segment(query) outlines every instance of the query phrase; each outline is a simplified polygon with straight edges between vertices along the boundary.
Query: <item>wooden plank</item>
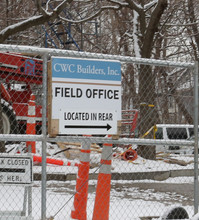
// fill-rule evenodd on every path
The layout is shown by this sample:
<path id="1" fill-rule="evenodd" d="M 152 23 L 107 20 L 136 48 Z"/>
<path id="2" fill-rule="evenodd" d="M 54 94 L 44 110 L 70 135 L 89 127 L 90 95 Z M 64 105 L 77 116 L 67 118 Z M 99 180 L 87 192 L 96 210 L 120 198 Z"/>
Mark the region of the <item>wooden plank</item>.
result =
<path id="1" fill-rule="evenodd" d="M 63 149 L 62 153 L 63 152 L 67 159 L 72 159 L 79 158 L 80 155 L 81 145 L 80 143 L 67 143 L 63 142 L 65 143 L 58 142 L 57 144 L 62 151 Z M 92 152 L 101 153 L 102 151 L 102 150 L 98 145 L 98 148 L 96 144 L 92 144 L 91 146 L 91 150 Z M 70 144 L 70 148 L 69 146 Z"/>
<path id="2" fill-rule="evenodd" d="M 50 136 L 51 137 L 55 137 L 59 132 L 59 119 L 52 119 L 52 63 L 50 60 L 47 65 L 47 69 L 48 75 L 47 79 L 48 83 L 48 104 L 47 108 L 48 116 L 48 133 Z"/>

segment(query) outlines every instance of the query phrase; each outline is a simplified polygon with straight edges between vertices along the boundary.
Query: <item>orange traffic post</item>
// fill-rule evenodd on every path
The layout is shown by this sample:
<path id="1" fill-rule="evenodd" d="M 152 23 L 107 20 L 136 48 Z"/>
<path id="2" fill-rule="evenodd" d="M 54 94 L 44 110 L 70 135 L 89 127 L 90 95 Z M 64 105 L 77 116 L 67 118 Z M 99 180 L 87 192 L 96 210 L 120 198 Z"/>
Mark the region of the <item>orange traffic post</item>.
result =
<path id="1" fill-rule="evenodd" d="M 74 204 L 73 208 L 71 212 L 71 218 L 73 219 L 82 220 L 86 220 L 87 218 L 87 211 L 86 211 L 88 195 L 88 184 L 89 178 L 90 158 L 90 152 L 91 152 L 90 148 L 90 144 L 87 146 L 86 144 L 82 144 L 82 147 L 80 157 L 80 162 L 78 168 L 78 172 L 76 182 L 76 192 L 74 198 Z"/>
<path id="2" fill-rule="evenodd" d="M 35 121 L 36 113 L 36 108 L 35 99 L 35 95 L 31 94 L 30 99 L 28 103 L 28 111 L 27 116 L 26 133 L 28 135 L 35 135 L 36 133 L 36 119 Z M 31 151 L 32 153 L 36 153 L 36 145 L 35 141 L 27 141 L 26 144 L 27 149 L 29 149 L 29 147 L 31 147 Z"/>
<path id="3" fill-rule="evenodd" d="M 46 158 L 46 163 L 48 164 L 52 164 L 62 166 L 66 165 L 64 166 L 77 166 L 78 168 L 79 164 L 74 162 L 75 163 L 68 161 L 66 163 L 66 161 L 58 159 L 52 158 L 48 158 L 50 157 Z M 41 156 L 33 155 L 33 162 L 40 163 L 42 163 L 42 158 Z"/>
<path id="4" fill-rule="evenodd" d="M 108 220 L 109 218 L 110 195 L 111 185 L 111 169 L 112 149 L 112 144 L 105 143 L 103 146 L 101 158 L 101 164 L 98 176 L 95 201 L 93 215 L 93 220 Z"/>

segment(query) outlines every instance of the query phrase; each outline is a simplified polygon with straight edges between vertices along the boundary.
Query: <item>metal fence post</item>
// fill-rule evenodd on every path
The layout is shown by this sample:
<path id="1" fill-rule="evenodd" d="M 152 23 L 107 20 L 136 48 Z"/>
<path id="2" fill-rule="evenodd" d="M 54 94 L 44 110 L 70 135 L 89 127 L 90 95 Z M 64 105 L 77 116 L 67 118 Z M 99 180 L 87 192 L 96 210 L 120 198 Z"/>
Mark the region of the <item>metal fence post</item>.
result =
<path id="1" fill-rule="evenodd" d="M 43 96 L 42 105 L 42 133 L 44 137 L 43 141 L 42 142 L 42 180 L 41 187 L 42 185 L 41 192 L 41 219 L 44 220 L 46 219 L 46 148 L 47 142 L 46 144 L 47 127 L 46 129 L 47 123 L 46 124 L 47 118 L 47 111 L 46 113 L 47 105 L 47 55 L 46 53 L 43 57 L 43 91 L 42 98 Z"/>
<path id="2" fill-rule="evenodd" d="M 199 194 L 198 193 L 198 61 L 195 62 L 194 73 L 194 132 L 195 136 L 194 151 L 194 212 L 195 214 L 198 213 L 198 198 Z"/>

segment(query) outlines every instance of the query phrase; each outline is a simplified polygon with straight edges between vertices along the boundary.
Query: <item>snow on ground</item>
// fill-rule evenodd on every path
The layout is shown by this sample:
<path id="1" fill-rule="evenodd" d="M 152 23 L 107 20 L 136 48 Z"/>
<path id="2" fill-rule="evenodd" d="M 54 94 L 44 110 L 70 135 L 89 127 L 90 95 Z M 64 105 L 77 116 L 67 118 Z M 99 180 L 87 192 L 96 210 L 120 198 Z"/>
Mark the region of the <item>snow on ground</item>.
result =
<path id="1" fill-rule="evenodd" d="M 113 180 L 112 184 L 110 200 L 110 220 L 114 220 L 118 219 L 123 220 L 128 220 L 139 219 L 143 216 L 162 216 L 169 206 L 187 204 L 183 206 L 188 212 L 189 216 L 193 216 L 194 210 L 193 201 L 189 202 L 185 201 L 189 198 L 174 192 L 157 192 L 152 189 L 147 189 L 143 190 L 138 187 L 130 186 L 129 188 L 129 183 L 157 183 L 159 181 L 147 180 L 138 180 L 134 181 L 122 180 Z M 70 215 L 73 204 L 76 181 L 47 181 L 47 217 L 53 216 L 57 220 L 62 220 L 70 219 Z M 193 155 L 173 155 L 173 158 L 183 160 L 191 163 L 185 166 L 182 166 L 175 164 L 166 163 L 162 160 L 158 160 L 154 161 L 150 160 L 146 160 L 140 157 L 132 163 L 118 159 L 113 159 L 112 164 L 112 173 L 121 173 L 155 171 L 161 171 L 177 169 L 193 169 Z M 0 192 L 3 196 L 0 202 L 2 210 L 20 210 L 23 204 L 24 187 L 18 186 L 1 185 Z M 37 220 L 41 219 L 41 181 L 34 181 L 32 189 L 32 213 L 33 219 Z M 92 219 L 95 197 L 95 189 L 97 184 L 97 180 L 89 180 L 89 189 L 87 207 L 87 212 L 88 220 Z M 47 164 L 47 173 L 72 173 L 76 174 L 78 169 L 77 167 L 61 166 Z M 161 181 L 158 183 L 176 184 L 186 184 L 193 183 L 193 177 L 177 177 L 175 178 L 168 178 L 167 180 Z M 20 145 L 7 145 L 7 151 L 11 155 L 15 154 L 18 151 L 22 151 L 26 144 L 22 144 Z M 56 144 L 48 144 L 47 149 L 47 154 L 52 157 L 52 155 L 60 150 Z M 92 152 L 91 157 L 91 164 L 99 164 L 101 156 L 99 153 Z M 33 168 L 33 172 L 37 173 L 41 173 L 41 166 L 36 164 Z M 67 161 L 63 153 L 55 155 L 54 158 L 65 160 Z M 39 141 L 36 146 L 37 150 L 37 155 L 41 155 L 41 144 Z M 94 172 L 98 173 L 99 169 L 99 165 L 89 170 L 94 173 Z M 74 161 L 78 162 L 78 158 Z"/>
<path id="2" fill-rule="evenodd" d="M 118 158 L 113 158 L 112 163 L 112 172 L 121 173 L 137 172 L 156 171 L 161 171 L 172 170 L 181 169 L 179 170 L 186 169 L 193 169 L 194 165 L 193 161 L 194 159 L 193 154 L 173 154 L 169 157 L 173 159 L 181 160 L 187 163 L 191 162 L 185 166 L 180 165 L 171 163 L 165 163 L 162 159 L 158 160 L 147 160 L 142 158 L 138 156 L 138 159 L 132 162 L 125 161 Z M 71 162 L 79 162 L 78 158 L 71 160 L 66 159 L 63 152 L 58 154 L 54 155 L 55 153 L 60 151 L 59 147 L 55 144 L 48 143 L 47 148 L 47 157 L 58 159 L 60 159 L 66 162 L 68 161 Z M 71 168 L 66 166 L 61 167 L 54 165 L 50 165 L 48 164 L 47 168 L 47 172 L 51 172 L 53 173 L 60 172 L 65 173 L 70 172 L 68 173 L 74 172 L 74 167 Z M 22 145 L 7 145 L 7 152 L 12 155 L 19 151 L 23 153 L 20 154 L 24 154 L 22 150 L 26 148 L 25 143 L 20 144 Z M 91 153 L 90 162 L 92 164 L 98 164 L 100 163 L 101 155 L 100 153 L 93 152 Z M 41 142 L 37 142 L 36 150 L 37 149 L 36 155 L 42 156 L 41 155 L 42 149 Z M 40 172 L 41 170 L 41 166 L 35 166 L 34 168 L 34 172 Z M 90 170 L 90 173 L 95 172 L 95 168 Z M 72 148 L 74 147 L 70 145 L 66 147 Z M 117 148 L 122 152 L 123 148 Z M 76 168 L 75 171 L 76 173 Z"/>

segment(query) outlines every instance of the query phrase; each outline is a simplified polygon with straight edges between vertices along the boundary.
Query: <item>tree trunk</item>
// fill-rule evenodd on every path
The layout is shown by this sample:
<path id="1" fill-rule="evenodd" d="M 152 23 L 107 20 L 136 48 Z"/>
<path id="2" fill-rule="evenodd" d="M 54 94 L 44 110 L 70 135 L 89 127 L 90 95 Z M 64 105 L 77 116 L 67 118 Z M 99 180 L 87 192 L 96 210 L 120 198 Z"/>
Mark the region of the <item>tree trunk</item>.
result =
<path id="1" fill-rule="evenodd" d="M 146 66 L 142 65 L 140 69 L 139 78 L 140 86 L 139 90 L 140 104 L 140 115 L 139 132 L 141 137 L 152 127 L 157 123 L 158 115 L 157 109 L 155 103 L 156 99 L 155 86 L 155 76 L 153 75 L 151 66 Z M 156 159 L 155 148 L 155 146 L 147 146 L 143 145 L 138 147 L 138 154 L 143 157 L 147 159 Z M 150 132 L 149 136 L 146 137 L 148 138 L 153 138 L 153 132 Z"/>
<path id="2" fill-rule="evenodd" d="M 198 49 L 199 49 L 199 38 L 198 25 L 197 27 L 198 23 L 198 19 L 195 13 L 194 8 L 194 3 L 196 3 L 196 1 L 190 0 L 188 0 L 188 7 L 190 20 L 192 24 L 193 35 Z"/>
<path id="3" fill-rule="evenodd" d="M 157 123 L 158 115 L 157 109 L 155 105 L 156 96 L 155 87 L 155 76 L 150 65 L 141 65 L 139 73 L 139 85 L 140 109 L 140 121 L 138 129 L 141 136 L 146 132 L 153 126 Z M 155 34 L 158 30 L 158 26 L 162 15 L 167 7 L 167 0 L 159 0 L 152 14 L 148 25 L 143 36 L 144 36 L 142 44 L 141 53 L 141 58 L 150 58 L 152 54 L 152 50 L 154 43 Z M 155 159 L 156 157 L 155 150 L 155 146 L 148 146 L 142 145 L 144 146 L 138 146 L 138 153 L 143 157 L 149 159 Z M 149 106 L 154 105 L 154 108 Z"/>

